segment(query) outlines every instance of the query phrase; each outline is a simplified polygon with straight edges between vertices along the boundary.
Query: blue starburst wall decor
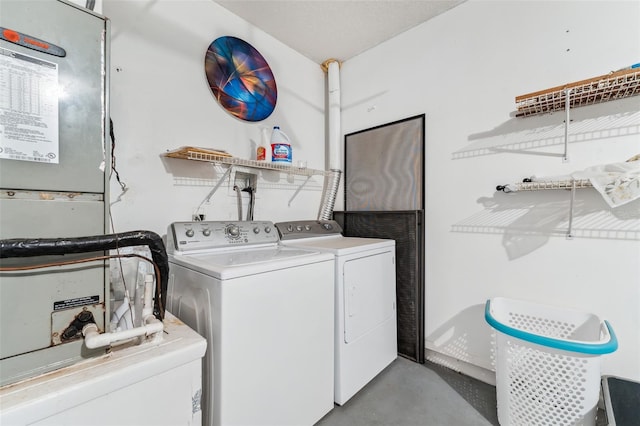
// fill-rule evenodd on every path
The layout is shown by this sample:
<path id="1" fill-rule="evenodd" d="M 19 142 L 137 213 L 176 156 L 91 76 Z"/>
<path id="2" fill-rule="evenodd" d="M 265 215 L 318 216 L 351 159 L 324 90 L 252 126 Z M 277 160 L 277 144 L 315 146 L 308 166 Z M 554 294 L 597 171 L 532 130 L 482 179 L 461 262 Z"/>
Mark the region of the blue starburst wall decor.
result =
<path id="1" fill-rule="evenodd" d="M 264 120 L 272 113 L 275 108 L 277 97 L 277 89 L 275 79 L 269 65 L 261 54 L 250 44 L 236 37 L 225 36 L 216 39 L 208 47 L 205 58 L 205 72 L 211 90 L 218 103 L 229 113 L 242 120 L 254 122 Z"/>

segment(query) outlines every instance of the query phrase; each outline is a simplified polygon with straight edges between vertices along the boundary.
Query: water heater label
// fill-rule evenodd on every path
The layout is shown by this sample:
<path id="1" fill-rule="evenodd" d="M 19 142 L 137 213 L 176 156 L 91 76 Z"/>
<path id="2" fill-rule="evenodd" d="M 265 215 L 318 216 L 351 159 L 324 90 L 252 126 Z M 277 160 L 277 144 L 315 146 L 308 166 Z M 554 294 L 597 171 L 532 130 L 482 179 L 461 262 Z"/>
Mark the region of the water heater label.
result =
<path id="1" fill-rule="evenodd" d="M 99 302 L 99 295 L 89 296 L 59 301 L 54 302 L 53 306 L 53 310 L 55 311 L 82 306 L 98 304 Z"/>

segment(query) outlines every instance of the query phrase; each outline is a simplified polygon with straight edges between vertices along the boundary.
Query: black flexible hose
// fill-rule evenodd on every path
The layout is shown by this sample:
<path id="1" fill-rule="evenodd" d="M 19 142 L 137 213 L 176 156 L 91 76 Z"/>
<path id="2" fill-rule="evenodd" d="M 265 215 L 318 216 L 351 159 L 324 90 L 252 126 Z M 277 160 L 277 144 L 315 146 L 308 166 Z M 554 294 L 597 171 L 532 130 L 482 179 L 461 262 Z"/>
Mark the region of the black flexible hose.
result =
<path id="1" fill-rule="evenodd" d="M 148 246 L 152 255 L 152 259 L 160 271 L 159 284 L 161 289 L 160 298 L 155 298 L 154 305 L 154 314 L 160 321 L 164 318 L 168 285 L 169 269 L 168 259 L 165 246 L 160 236 L 150 231 L 129 231 L 131 232 L 71 238 L 56 238 L 12 239 L 0 240 L 0 258 L 29 257 L 51 255 L 59 255 L 85 253 L 116 249 L 121 247 L 140 246 Z"/>

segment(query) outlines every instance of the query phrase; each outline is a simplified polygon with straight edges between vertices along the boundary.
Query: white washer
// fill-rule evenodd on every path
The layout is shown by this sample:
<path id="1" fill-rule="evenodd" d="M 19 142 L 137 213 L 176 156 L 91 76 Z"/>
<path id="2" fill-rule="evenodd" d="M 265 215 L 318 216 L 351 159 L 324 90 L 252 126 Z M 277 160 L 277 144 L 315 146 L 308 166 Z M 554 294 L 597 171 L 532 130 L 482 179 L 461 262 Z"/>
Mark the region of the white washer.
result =
<path id="1" fill-rule="evenodd" d="M 167 236 L 170 271 L 167 309 L 206 338 L 208 346 L 204 361 L 203 409 L 206 425 L 312 425 L 333 408 L 333 351 L 334 305 L 333 287 L 334 259 L 330 254 L 283 247 L 279 243 L 279 236 L 272 222 L 261 221 L 243 222 L 178 222 L 170 225 Z"/>
<path id="2" fill-rule="evenodd" d="M 334 220 L 285 222 L 275 224 L 281 236 L 281 243 L 286 246 L 330 253 L 335 256 L 335 374 L 334 401 L 341 405 L 346 402 L 397 357 L 397 333 L 395 247 L 395 240 L 367 238 L 343 237 L 341 227 Z"/>

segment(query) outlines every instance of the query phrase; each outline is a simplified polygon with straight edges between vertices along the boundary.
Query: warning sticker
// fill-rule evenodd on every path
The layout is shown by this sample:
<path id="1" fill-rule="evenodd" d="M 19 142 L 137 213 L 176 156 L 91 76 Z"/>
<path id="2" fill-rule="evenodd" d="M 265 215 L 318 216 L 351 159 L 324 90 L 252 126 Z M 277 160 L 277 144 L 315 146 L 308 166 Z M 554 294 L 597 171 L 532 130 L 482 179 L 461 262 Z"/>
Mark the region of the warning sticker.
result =
<path id="1" fill-rule="evenodd" d="M 82 306 L 95 304 L 99 303 L 99 295 L 89 296 L 59 301 L 54 302 L 53 309 L 55 311 Z"/>

